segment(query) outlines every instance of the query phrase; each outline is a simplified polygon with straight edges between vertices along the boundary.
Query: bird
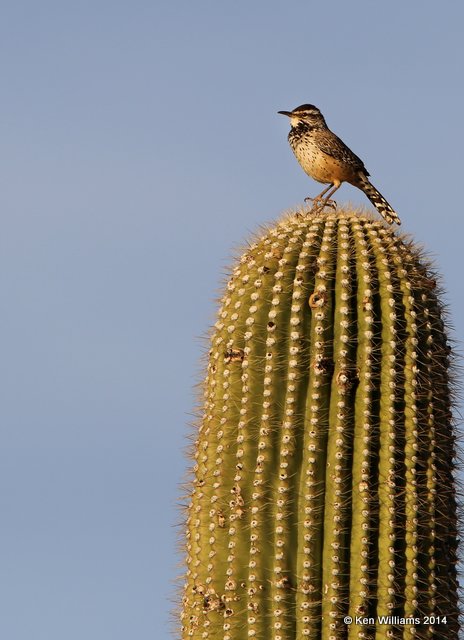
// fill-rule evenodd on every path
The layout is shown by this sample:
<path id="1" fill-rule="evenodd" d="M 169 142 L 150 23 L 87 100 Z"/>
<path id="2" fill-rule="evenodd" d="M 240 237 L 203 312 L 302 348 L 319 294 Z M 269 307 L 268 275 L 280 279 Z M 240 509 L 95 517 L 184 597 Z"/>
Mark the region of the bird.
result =
<path id="1" fill-rule="evenodd" d="M 290 111 L 277 112 L 290 118 L 291 128 L 288 137 L 289 143 L 298 161 L 305 173 L 318 182 L 329 185 L 315 198 L 307 198 L 314 201 L 313 208 L 319 211 L 328 206 L 337 206 L 331 198 L 344 181 L 362 190 L 384 219 L 390 224 L 401 224 L 400 218 L 392 207 L 368 179 L 369 174 L 364 165 L 363 161 L 335 134 L 329 129 L 321 112 L 316 106 L 309 104 L 303 104 Z"/>

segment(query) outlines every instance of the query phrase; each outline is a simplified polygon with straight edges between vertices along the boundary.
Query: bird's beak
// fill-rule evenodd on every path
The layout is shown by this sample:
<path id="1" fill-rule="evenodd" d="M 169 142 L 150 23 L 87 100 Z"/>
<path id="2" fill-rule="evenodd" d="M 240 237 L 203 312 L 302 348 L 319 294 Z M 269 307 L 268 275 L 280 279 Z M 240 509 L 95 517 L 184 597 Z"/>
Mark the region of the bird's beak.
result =
<path id="1" fill-rule="evenodd" d="M 278 114 L 287 115 L 285 116 L 291 117 L 293 115 L 292 112 L 284 111 L 278 111 Z"/>

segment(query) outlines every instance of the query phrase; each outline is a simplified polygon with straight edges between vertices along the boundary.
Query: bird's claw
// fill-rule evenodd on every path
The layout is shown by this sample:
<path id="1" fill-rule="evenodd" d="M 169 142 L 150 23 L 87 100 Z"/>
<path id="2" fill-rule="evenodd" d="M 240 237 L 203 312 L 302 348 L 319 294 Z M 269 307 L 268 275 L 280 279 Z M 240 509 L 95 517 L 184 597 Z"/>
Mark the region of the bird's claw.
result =
<path id="1" fill-rule="evenodd" d="M 321 200 L 323 199 L 317 198 L 306 197 L 303 201 L 306 202 L 312 201 L 314 205 L 310 208 L 312 212 L 318 212 L 323 211 L 324 207 L 329 207 L 336 210 L 337 206 L 337 201 L 330 199 Z"/>

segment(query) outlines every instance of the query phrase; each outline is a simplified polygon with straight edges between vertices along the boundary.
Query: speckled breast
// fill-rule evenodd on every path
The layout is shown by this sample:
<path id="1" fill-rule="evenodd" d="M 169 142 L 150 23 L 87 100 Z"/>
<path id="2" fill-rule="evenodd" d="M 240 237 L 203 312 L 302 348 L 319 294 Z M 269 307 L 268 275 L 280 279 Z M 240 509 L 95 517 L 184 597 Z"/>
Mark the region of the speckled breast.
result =
<path id="1" fill-rule="evenodd" d="M 305 172 L 316 181 L 323 183 L 340 183 L 346 181 L 350 182 L 355 179 L 356 173 L 350 165 L 334 158 L 320 150 L 314 142 L 307 140 L 298 145 L 292 147 L 296 157 Z"/>

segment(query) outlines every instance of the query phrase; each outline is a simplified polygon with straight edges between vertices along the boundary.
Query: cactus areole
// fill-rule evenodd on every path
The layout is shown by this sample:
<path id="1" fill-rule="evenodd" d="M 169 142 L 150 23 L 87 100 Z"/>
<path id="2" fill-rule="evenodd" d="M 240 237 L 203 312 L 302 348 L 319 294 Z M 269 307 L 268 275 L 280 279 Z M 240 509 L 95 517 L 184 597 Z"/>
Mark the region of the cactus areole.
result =
<path id="1" fill-rule="evenodd" d="M 351 210 L 326 214 L 292 214 L 251 243 L 234 267 L 224 293 L 212 338 L 201 413 L 195 434 L 193 478 L 187 513 L 186 571 L 181 618 L 183 640 L 318 640 L 398 638 L 458 638 L 458 602 L 456 568 L 457 525 L 453 471 L 454 453 L 448 367 L 449 353 L 435 279 L 419 250 L 379 222 Z"/>

